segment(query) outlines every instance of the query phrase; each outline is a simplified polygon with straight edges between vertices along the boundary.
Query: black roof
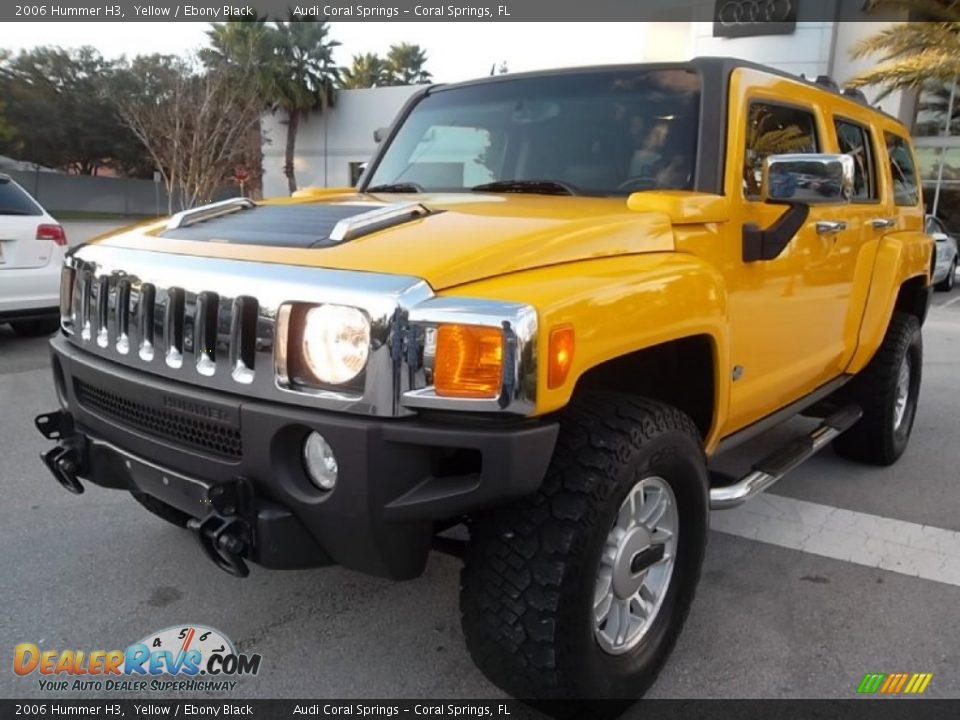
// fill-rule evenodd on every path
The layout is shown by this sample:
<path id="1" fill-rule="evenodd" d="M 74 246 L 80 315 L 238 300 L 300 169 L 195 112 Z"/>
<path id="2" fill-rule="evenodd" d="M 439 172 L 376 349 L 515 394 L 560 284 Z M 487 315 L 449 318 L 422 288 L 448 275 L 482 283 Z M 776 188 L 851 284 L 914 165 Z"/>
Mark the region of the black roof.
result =
<path id="1" fill-rule="evenodd" d="M 433 85 L 426 89 L 427 93 L 448 89 L 530 78 L 598 71 L 612 71 L 630 69 L 642 70 L 685 69 L 698 72 L 706 76 L 712 76 L 726 85 L 726 81 L 733 70 L 743 68 L 758 71 L 808 85 L 884 115 L 898 122 L 897 118 L 879 108 L 870 105 L 856 93 L 846 94 L 831 79 L 827 78 L 828 84 L 796 75 L 774 67 L 736 57 L 702 56 L 688 61 L 682 61 L 566 67 L 490 76 L 454 83 Z"/>

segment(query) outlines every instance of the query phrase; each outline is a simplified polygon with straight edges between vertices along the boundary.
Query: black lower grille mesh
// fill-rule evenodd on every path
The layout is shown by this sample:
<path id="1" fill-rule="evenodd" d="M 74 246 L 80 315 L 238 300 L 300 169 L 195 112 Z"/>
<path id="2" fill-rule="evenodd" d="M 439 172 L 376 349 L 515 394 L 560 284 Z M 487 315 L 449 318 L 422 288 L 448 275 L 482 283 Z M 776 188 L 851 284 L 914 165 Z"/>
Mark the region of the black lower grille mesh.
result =
<path id="1" fill-rule="evenodd" d="M 240 430 L 233 427 L 183 415 L 130 400 L 114 393 L 75 379 L 75 389 L 79 403 L 87 409 L 159 438 L 227 458 L 238 459 L 242 457 L 242 440 Z"/>

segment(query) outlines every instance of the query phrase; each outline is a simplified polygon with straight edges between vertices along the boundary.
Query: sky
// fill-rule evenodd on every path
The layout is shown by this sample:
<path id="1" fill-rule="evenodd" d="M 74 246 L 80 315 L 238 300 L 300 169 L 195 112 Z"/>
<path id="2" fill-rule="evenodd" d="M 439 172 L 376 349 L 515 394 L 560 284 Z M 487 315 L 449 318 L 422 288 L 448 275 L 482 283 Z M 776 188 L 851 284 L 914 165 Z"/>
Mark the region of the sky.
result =
<path id="1" fill-rule="evenodd" d="M 342 44 L 334 53 L 338 65 L 349 65 L 352 55 L 367 52 L 385 54 L 391 44 L 403 41 L 418 43 L 427 50 L 429 70 L 437 82 L 452 82 L 487 75 L 492 65 L 506 62 L 511 72 L 566 66 L 637 62 L 643 59 L 640 50 L 643 34 L 640 23 L 590 23 L 590 31 L 585 34 L 580 23 L 410 23 L 332 22 L 332 36 Z M 107 57 L 158 52 L 179 54 L 204 46 L 209 23 L 158 23 L 140 22 L 118 23 L 67 22 L 21 23 L 0 25 L 0 47 L 17 51 L 41 45 L 58 45 L 63 47 L 94 46 Z"/>

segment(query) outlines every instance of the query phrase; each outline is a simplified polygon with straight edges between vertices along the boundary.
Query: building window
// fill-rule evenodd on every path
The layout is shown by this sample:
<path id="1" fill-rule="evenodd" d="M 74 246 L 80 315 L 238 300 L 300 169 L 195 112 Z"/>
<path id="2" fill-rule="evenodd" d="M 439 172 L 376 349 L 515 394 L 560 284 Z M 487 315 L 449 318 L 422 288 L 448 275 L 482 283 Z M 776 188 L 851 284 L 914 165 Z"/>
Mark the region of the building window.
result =
<path id="1" fill-rule="evenodd" d="M 840 152 L 849 155 L 854 159 L 855 165 L 854 183 L 852 200 L 862 202 L 877 200 L 875 166 L 872 155 L 872 145 L 869 131 L 864 127 L 849 121 L 837 119 L 835 123 Z"/>
<path id="2" fill-rule="evenodd" d="M 927 84 L 920 93 L 917 100 L 916 115 L 913 131 L 914 137 L 941 137 L 945 135 L 960 136 L 960 94 L 951 82 L 933 82 Z M 949 128 L 947 126 L 947 117 L 951 104 L 951 96 L 953 100 Z"/>
<path id="3" fill-rule="evenodd" d="M 766 157 L 776 154 L 795 153 L 816 153 L 819 146 L 815 117 L 812 112 L 804 109 L 756 102 L 750 105 L 749 112 L 743 176 L 745 194 L 749 197 L 757 197 L 760 193 L 763 163 Z"/>

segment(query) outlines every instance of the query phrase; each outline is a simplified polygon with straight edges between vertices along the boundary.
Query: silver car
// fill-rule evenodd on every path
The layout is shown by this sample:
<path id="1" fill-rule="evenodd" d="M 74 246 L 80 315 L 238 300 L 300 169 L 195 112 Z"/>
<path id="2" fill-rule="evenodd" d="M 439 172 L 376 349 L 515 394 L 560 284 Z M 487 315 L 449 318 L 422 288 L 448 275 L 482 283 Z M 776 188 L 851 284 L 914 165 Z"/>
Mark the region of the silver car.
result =
<path id="1" fill-rule="evenodd" d="M 929 214 L 926 218 L 925 232 L 936 240 L 936 257 L 933 281 L 937 290 L 950 291 L 954 288 L 958 263 L 958 244 L 956 239 L 947 233 L 941 221 Z"/>

